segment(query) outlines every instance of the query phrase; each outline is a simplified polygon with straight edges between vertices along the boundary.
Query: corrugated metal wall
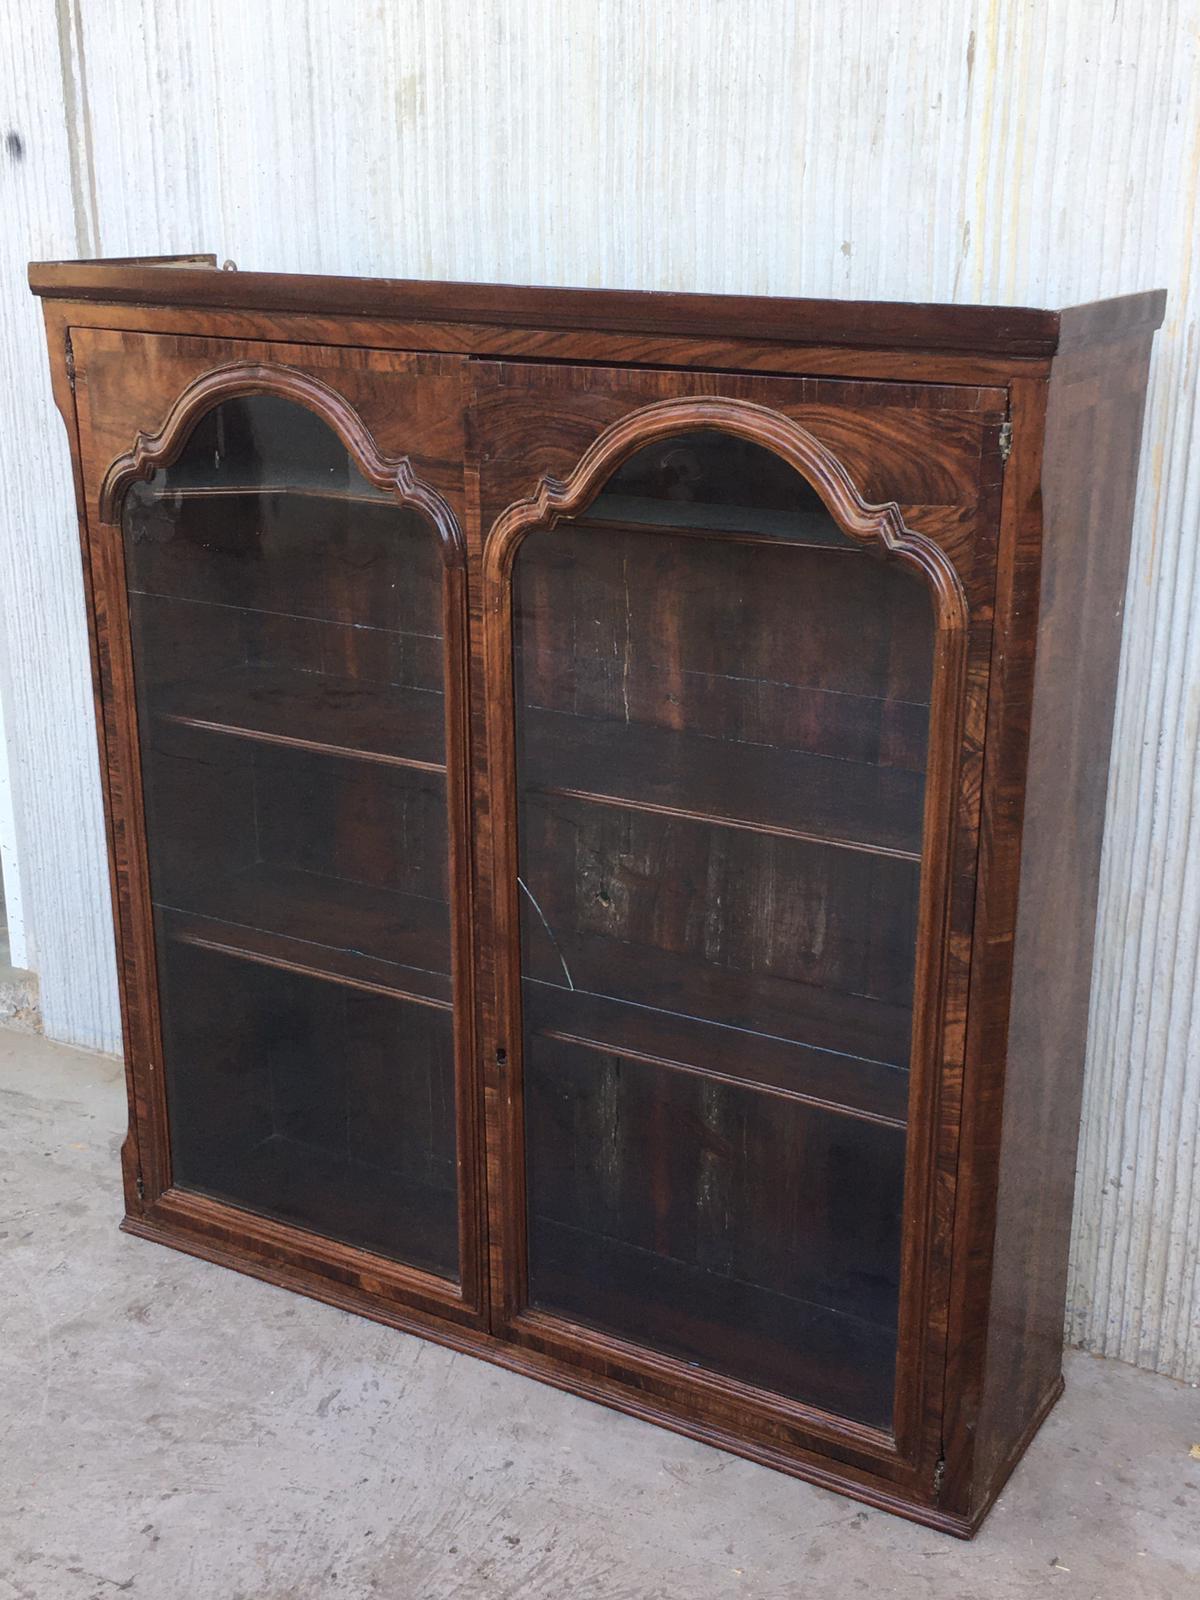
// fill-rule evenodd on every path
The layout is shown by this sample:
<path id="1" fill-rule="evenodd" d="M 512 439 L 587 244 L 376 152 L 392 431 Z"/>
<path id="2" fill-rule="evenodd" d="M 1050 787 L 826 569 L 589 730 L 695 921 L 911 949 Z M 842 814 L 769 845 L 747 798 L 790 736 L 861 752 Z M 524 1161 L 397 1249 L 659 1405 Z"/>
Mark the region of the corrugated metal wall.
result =
<path id="1" fill-rule="evenodd" d="M 1103 885 L 1069 1326 L 1080 1344 L 1200 1381 L 1200 1184 L 1196 1179 L 1200 1065 L 1200 807 L 1196 807 L 1200 668 L 1197 195 L 1200 184 L 1200 0 L 842 0 L 835 5 L 790 0 L 141 0 L 10 0 L 1 113 L 22 137 L 24 160 L 4 160 L 5 361 L 18 380 L 3 401 L 4 615 L 27 885 L 49 1030 L 111 1046 L 116 1026 L 83 666 L 83 620 L 58 431 L 48 434 L 43 357 L 17 273 L 25 255 L 217 249 L 249 267 L 756 292 L 1060 304 L 1163 284 L 1172 296 L 1154 368 L 1129 604 Z"/>
<path id="2" fill-rule="evenodd" d="M 99 793 L 82 585 L 67 443 L 47 384 L 40 312 L 24 288 L 26 261 L 38 252 L 75 254 L 78 239 L 70 180 L 72 147 L 63 107 L 60 40 L 53 6 L 20 0 L 0 24 L 0 693 L 4 701 L 11 811 L 0 814 L 0 825 L 15 822 L 15 835 L 4 842 L 6 883 L 19 873 L 22 918 L 13 945 L 15 958 L 40 973 L 45 1027 L 56 1037 L 118 1049 L 119 1029 L 108 905 L 108 877 Z"/>

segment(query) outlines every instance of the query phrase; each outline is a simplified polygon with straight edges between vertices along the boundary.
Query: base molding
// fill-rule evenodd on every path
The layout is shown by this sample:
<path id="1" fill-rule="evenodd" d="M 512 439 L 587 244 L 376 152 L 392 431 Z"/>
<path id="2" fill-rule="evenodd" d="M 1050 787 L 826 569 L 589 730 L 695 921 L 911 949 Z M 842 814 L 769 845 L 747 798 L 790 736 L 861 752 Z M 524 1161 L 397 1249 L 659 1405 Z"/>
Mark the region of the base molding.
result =
<path id="1" fill-rule="evenodd" d="M 680 1413 L 657 1400 L 545 1355 L 498 1340 L 485 1331 L 384 1304 L 352 1286 L 323 1278 L 285 1263 L 267 1261 L 231 1249 L 218 1241 L 186 1229 L 131 1213 L 120 1224 L 122 1232 L 179 1251 L 469 1355 L 473 1355 L 512 1372 L 600 1404 L 857 1501 L 958 1538 L 972 1539 L 990 1507 L 991 1500 L 970 1517 L 905 1496 L 890 1482 L 816 1458 L 777 1448 Z"/>
<path id="2" fill-rule="evenodd" d="M 1061 1372 L 1033 1411 L 1027 1424 L 1000 1462 L 987 1489 L 980 1506 L 973 1514 L 971 1519 L 975 1528 L 979 1527 L 1002 1492 L 1033 1439 L 1065 1391 L 1065 1380 Z"/>

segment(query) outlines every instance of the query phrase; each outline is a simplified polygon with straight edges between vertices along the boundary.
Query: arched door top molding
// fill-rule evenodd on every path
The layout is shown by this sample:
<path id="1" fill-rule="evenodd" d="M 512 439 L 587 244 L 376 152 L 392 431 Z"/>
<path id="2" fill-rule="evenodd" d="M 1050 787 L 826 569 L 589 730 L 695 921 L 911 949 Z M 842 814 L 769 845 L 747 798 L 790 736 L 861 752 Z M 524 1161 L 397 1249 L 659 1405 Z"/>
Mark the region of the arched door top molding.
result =
<path id="1" fill-rule="evenodd" d="M 920 569 L 935 591 L 940 627 L 965 630 L 968 607 L 962 585 L 948 556 L 934 541 L 908 528 L 895 502 L 873 505 L 864 500 L 840 459 L 804 427 L 781 413 L 752 402 L 714 397 L 664 400 L 629 412 L 595 438 L 566 480 L 544 475 L 533 495 L 510 505 L 497 519 L 488 542 L 487 570 L 490 580 L 506 583 L 521 539 L 535 529 L 547 530 L 585 510 L 611 475 L 638 450 L 658 441 L 702 429 L 725 432 L 767 449 L 787 463 L 816 490 L 842 533 L 861 543 L 874 544 Z"/>
<path id="2" fill-rule="evenodd" d="M 97 498 L 101 522 L 116 523 L 120 518 L 125 495 L 135 481 L 148 481 L 156 470 L 171 466 L 183 452 L 191 432 L 202 416 L 225 401 L 256 396 L 270 396 L 288 400 L 313 412 L 338 436 L 360 474 L 373 486 L 394 497 L 398 503 L 422 513 L 435 527 L 446 566 L 465 566 L 465 543 L 456 517 L 442 495 L 415 475 L 409 457 L 384 456 L 360 415 L 342 394 L 309 373 L 281 364 L 238 362 L 211 369 L 196 379 L 178 395 L 157 433 L 138 432 L 132 450 L 113 460 L 105 475 Z"/>

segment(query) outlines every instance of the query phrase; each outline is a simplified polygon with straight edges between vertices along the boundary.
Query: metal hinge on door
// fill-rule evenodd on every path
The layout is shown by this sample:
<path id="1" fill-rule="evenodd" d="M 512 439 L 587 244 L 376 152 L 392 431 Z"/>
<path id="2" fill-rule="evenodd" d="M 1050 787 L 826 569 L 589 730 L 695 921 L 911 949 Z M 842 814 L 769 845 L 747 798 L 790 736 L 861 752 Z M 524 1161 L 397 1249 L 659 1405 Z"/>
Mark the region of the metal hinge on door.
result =
<path id="1" fill-rule="evenodd" d="M 1007 463 L 1011 453 L 1013 441 L 1013 426 L 1011 421 L 1005 421 L 1000 428 L 998 436 L 999 454 L 1003 463 Z"/>
<path id="2" fill-rule="evenodd" d="M 944 1457 L 940 1457 L 936 1464 L 933 1476 L 933 1494 L 935 1501 L 940 1495 L 944 1480 L 946 1463 Z"/>
<path id="3" fill-rule="evenodd" d="M 76 382 L 75 361 L 71 336 L 69 329 L 65 338 L 65 367 L 71 392 L 75 394 Z"/>
<path id="4" fill-rule="evenodd" d="M 136 1191 L 139 1201 L 144 1201 L 145 1193 L 143 1175 L 139 1172 L 136 1178 L 135 1183 Z"/>

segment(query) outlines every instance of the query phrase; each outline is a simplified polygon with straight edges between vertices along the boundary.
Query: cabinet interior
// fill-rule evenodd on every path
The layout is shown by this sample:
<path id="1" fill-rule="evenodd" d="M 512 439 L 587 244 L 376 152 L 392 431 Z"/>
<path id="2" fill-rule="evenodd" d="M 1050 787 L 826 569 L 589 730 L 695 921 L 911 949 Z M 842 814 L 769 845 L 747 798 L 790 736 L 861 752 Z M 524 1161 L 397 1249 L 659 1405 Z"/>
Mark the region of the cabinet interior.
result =
<path id="1" fill-rule="evenodd" d="M 514 604 L 529 1289 L 532 1304 L 724 1374 L 885 1427 L 890 1424 L 895 1361 L 924 782 L 933 655 L 931 602 L 922 582 L 842 532 L 808 483 L 758 445 L 700 432 L 645 449 L 626 463 L 582 515 L 524 537 L 514 567 Z"/>
<path id="2" fill-rule="evenodd" d="M 442 569 L 436 536 L 427 521 L 362 480 L 337 437 L 317 417 L 286 401 L 259 396 L 227 402 L 201 420 L 179 461 L 129 490 L 122 515 L 135 661 L 151 887 L 158 947 L 174 1169 L 179 1183 L 453 1279 L 458 1261 Z"/>

